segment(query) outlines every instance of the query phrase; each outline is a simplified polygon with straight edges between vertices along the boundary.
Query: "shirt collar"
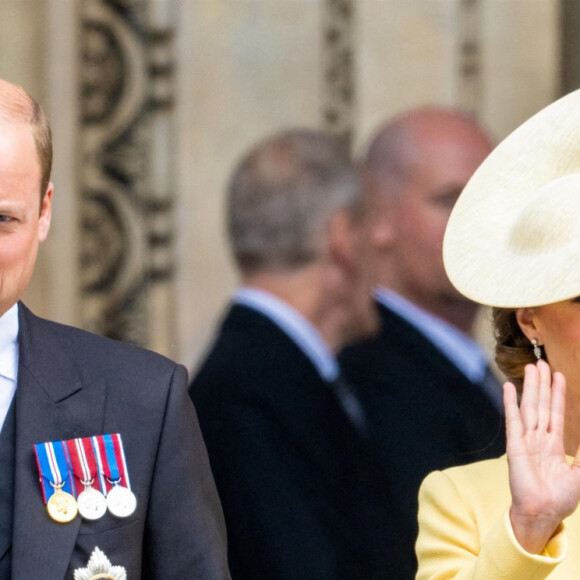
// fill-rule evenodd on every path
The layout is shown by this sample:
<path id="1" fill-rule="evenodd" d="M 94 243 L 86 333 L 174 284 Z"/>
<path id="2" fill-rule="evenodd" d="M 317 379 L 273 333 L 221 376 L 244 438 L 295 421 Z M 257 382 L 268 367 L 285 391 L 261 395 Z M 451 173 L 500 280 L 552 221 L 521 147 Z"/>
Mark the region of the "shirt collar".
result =
<path id="1" fill-rule="evenodd" d="M 14 381 L 16 380 L 18 363 L 18 333 L 19 329 L 18 312 L 18 305 L 16 304 L 0 317 L 0 375 L 6 378 Z"/>
<path id="2" fill-rule="evenodd" d="M 298 311 L 282 300 L 267 292 L 253 288 L 244 287 L 238 290 L 234 298 L 234 303 L 240 304 L 256 310 L 265 316 L 278 326 L 304 353 L 311 361 L 323 379 L 333 381 L 338 377 L 339 371 L 338 364 L 335 357 L 330 350 L 315 327 L 302 315 Z"/>
<path id="3" fill-rule="evenodd" d="M 484 350 L 478 343 L 455 327 L 438 317 L 424 310 L 393 291 L 384 287 L 375 290 L 375 296 L 378 301 L 408 322 L 425 336 L 471 381 L 477 383 L 482 381 L 486 371 L 487 364 Z"/>

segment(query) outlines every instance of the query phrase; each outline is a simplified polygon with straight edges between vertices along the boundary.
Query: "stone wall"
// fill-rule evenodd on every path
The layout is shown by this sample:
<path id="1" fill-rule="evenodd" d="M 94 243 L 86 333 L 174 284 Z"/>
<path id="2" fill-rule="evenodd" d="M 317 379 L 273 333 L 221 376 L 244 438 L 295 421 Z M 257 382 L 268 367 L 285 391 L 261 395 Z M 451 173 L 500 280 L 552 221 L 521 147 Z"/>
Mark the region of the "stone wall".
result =
<path id="1" fill-rule="evenodd" d="M 99 328 L 99 308 L 106 308 L 115 295 L 105 287 L 98 299 L 87 302 L 87 273 L 81 262 L 81 249 L 87 246 L 83 167 L 87 162 L 81 112 L 86 78 L 86 12 L 114 6 L 119 14 L 138 9 L 148 14 L 145 27 L 137 35 L 135 59 L 170 59 L 170 83 L 164 89 L 171 94 L 169 115 L 147 138 L 151 167 L 144 187 L 137 187 L 138 208 L 160 190 L 171 196 L 171 212 L 160 225 L 167 243 L 161 254 L 145 244 L 139 258 L 150 265 L 154 251 L 157 266 L 171 264 L 170 277 L 161 284 L 153 274 L 146 276 L 136 340 L 193 367 L 204 352 L 223 307 L 236 283 L 223 232 L 224 188 L 233 165 L 250 143 L 284 126 L 298 125 L 330 128 L 360 151 L 377 125 L 389 116 L 408 107 L 431 102 L 459 106 L 475 112 L 497 140 L 558 95 L 560 83 L 560 2 L 553 0 L 108 0 L 0 0 L 0 75 L 22 84 L 40 99 L 52 118 L 55 135 L 55 216 L 49 241 L 45 243 L 27 301 L 37 313 L 70 323 Z M 171 36 L 170 55 L 153 51 L 162 29 Z M 129 236 L 141 236 L 145 230 L 138 227 Z M 107 243 L 107 223 L 101 237 Z"/>

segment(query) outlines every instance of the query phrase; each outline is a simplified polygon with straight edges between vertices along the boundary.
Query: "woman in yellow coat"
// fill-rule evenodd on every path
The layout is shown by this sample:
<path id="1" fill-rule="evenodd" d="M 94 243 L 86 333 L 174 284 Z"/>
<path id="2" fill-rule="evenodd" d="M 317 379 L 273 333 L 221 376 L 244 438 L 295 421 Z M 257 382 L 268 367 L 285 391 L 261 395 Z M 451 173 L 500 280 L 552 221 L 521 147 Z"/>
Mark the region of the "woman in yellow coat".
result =
<path id="1" fill-rule="evenodd" d="M 573 580 L 580 578 L 580 344 L 580 90 L 557 101 L 524 123 L 492 152 L 463 191 L 450 217 L 444 243 L 444 260 L 449 277 L 459 291 L 474 300 L 493 307 L 497 363 L 510 381 L 504 385 L 507 441 L 507 456 L 430 474 L 423 483 L 419 497 L 419 534 L 416 546 L 419 565 L 416 580 Z"/>

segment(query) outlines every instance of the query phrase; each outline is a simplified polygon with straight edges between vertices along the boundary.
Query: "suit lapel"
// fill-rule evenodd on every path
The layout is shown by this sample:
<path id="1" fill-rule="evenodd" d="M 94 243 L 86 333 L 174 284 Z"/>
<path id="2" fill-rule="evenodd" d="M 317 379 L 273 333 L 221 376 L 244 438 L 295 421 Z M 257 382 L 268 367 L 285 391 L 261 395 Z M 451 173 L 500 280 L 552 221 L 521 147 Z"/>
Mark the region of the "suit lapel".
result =
<path id="1" fill-rule="evenodd" d="M 44 579 L 63 578 L 67 570 L 80 525 L 80 517 L 67 524 L 58 524 L 50 519 L 43 504 L 37 469 L 33 449 L 33 444 L 45 441 L 61 440 L 101 433 L 106 389 L 85 388 L 65 348 L 60 343 L 50 324 L 35 317 L 20 303 L 19 362 L 18 383 L 16 393 L 16 447 L 15 502 L 13 546 L 13 580 L 26 580 L 37 576 L 40 568 Z"/>
<path id="2" fill-rule="evenodd" d="M 416 327 L 407 320 L 380 302 L 376 301 L 382 320 L 382 332 L 391 337 L 396 336 L 397 340 L 404 341 L 406 348 L 414 354 L 415 358 L 424 364 L 428 363 L 436 369 L 439 374 L 445 374 L 449 375 L 450 385 L 459 384 L 473 384 L 449 358 L 426 336 Z"/>
<path id="3" fill-rule="evenodd" d="M 14 493 L 14 467 L 15 445 L 15 414 L 14 403 L 12 403 L 3 426 L 0 432 L 0 464 L 2 467 L 0 470 L 0 512 L 1 516 L 0 523 L 0 562 L 3 559 L 12 544 Z"/>

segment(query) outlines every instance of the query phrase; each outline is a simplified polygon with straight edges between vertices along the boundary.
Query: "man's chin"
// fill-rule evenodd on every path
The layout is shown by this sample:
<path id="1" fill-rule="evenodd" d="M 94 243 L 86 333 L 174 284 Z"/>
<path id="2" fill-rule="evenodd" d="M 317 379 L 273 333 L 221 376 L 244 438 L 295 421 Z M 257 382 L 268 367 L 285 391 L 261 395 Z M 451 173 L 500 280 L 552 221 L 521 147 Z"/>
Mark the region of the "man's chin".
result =
<path id="1" fill-rule="evenodd" d="M 380 319 L 378 311 L 374 303 L 371 303 L 367 311 L 361 313 L 346 329 L 346 342 L 347 344 L 375 336 L 380 331 Z"/>
<path id="2" fill-rule="evenodd" d="M 478 306 L 478 304 L 467 298 L 458 292 L 455 288 L 451 288 L 449 291 L 444 294 L 444 298 L 447 304 L 461 308 L 465 308 L 470 306 L 476 309 Z"/>

